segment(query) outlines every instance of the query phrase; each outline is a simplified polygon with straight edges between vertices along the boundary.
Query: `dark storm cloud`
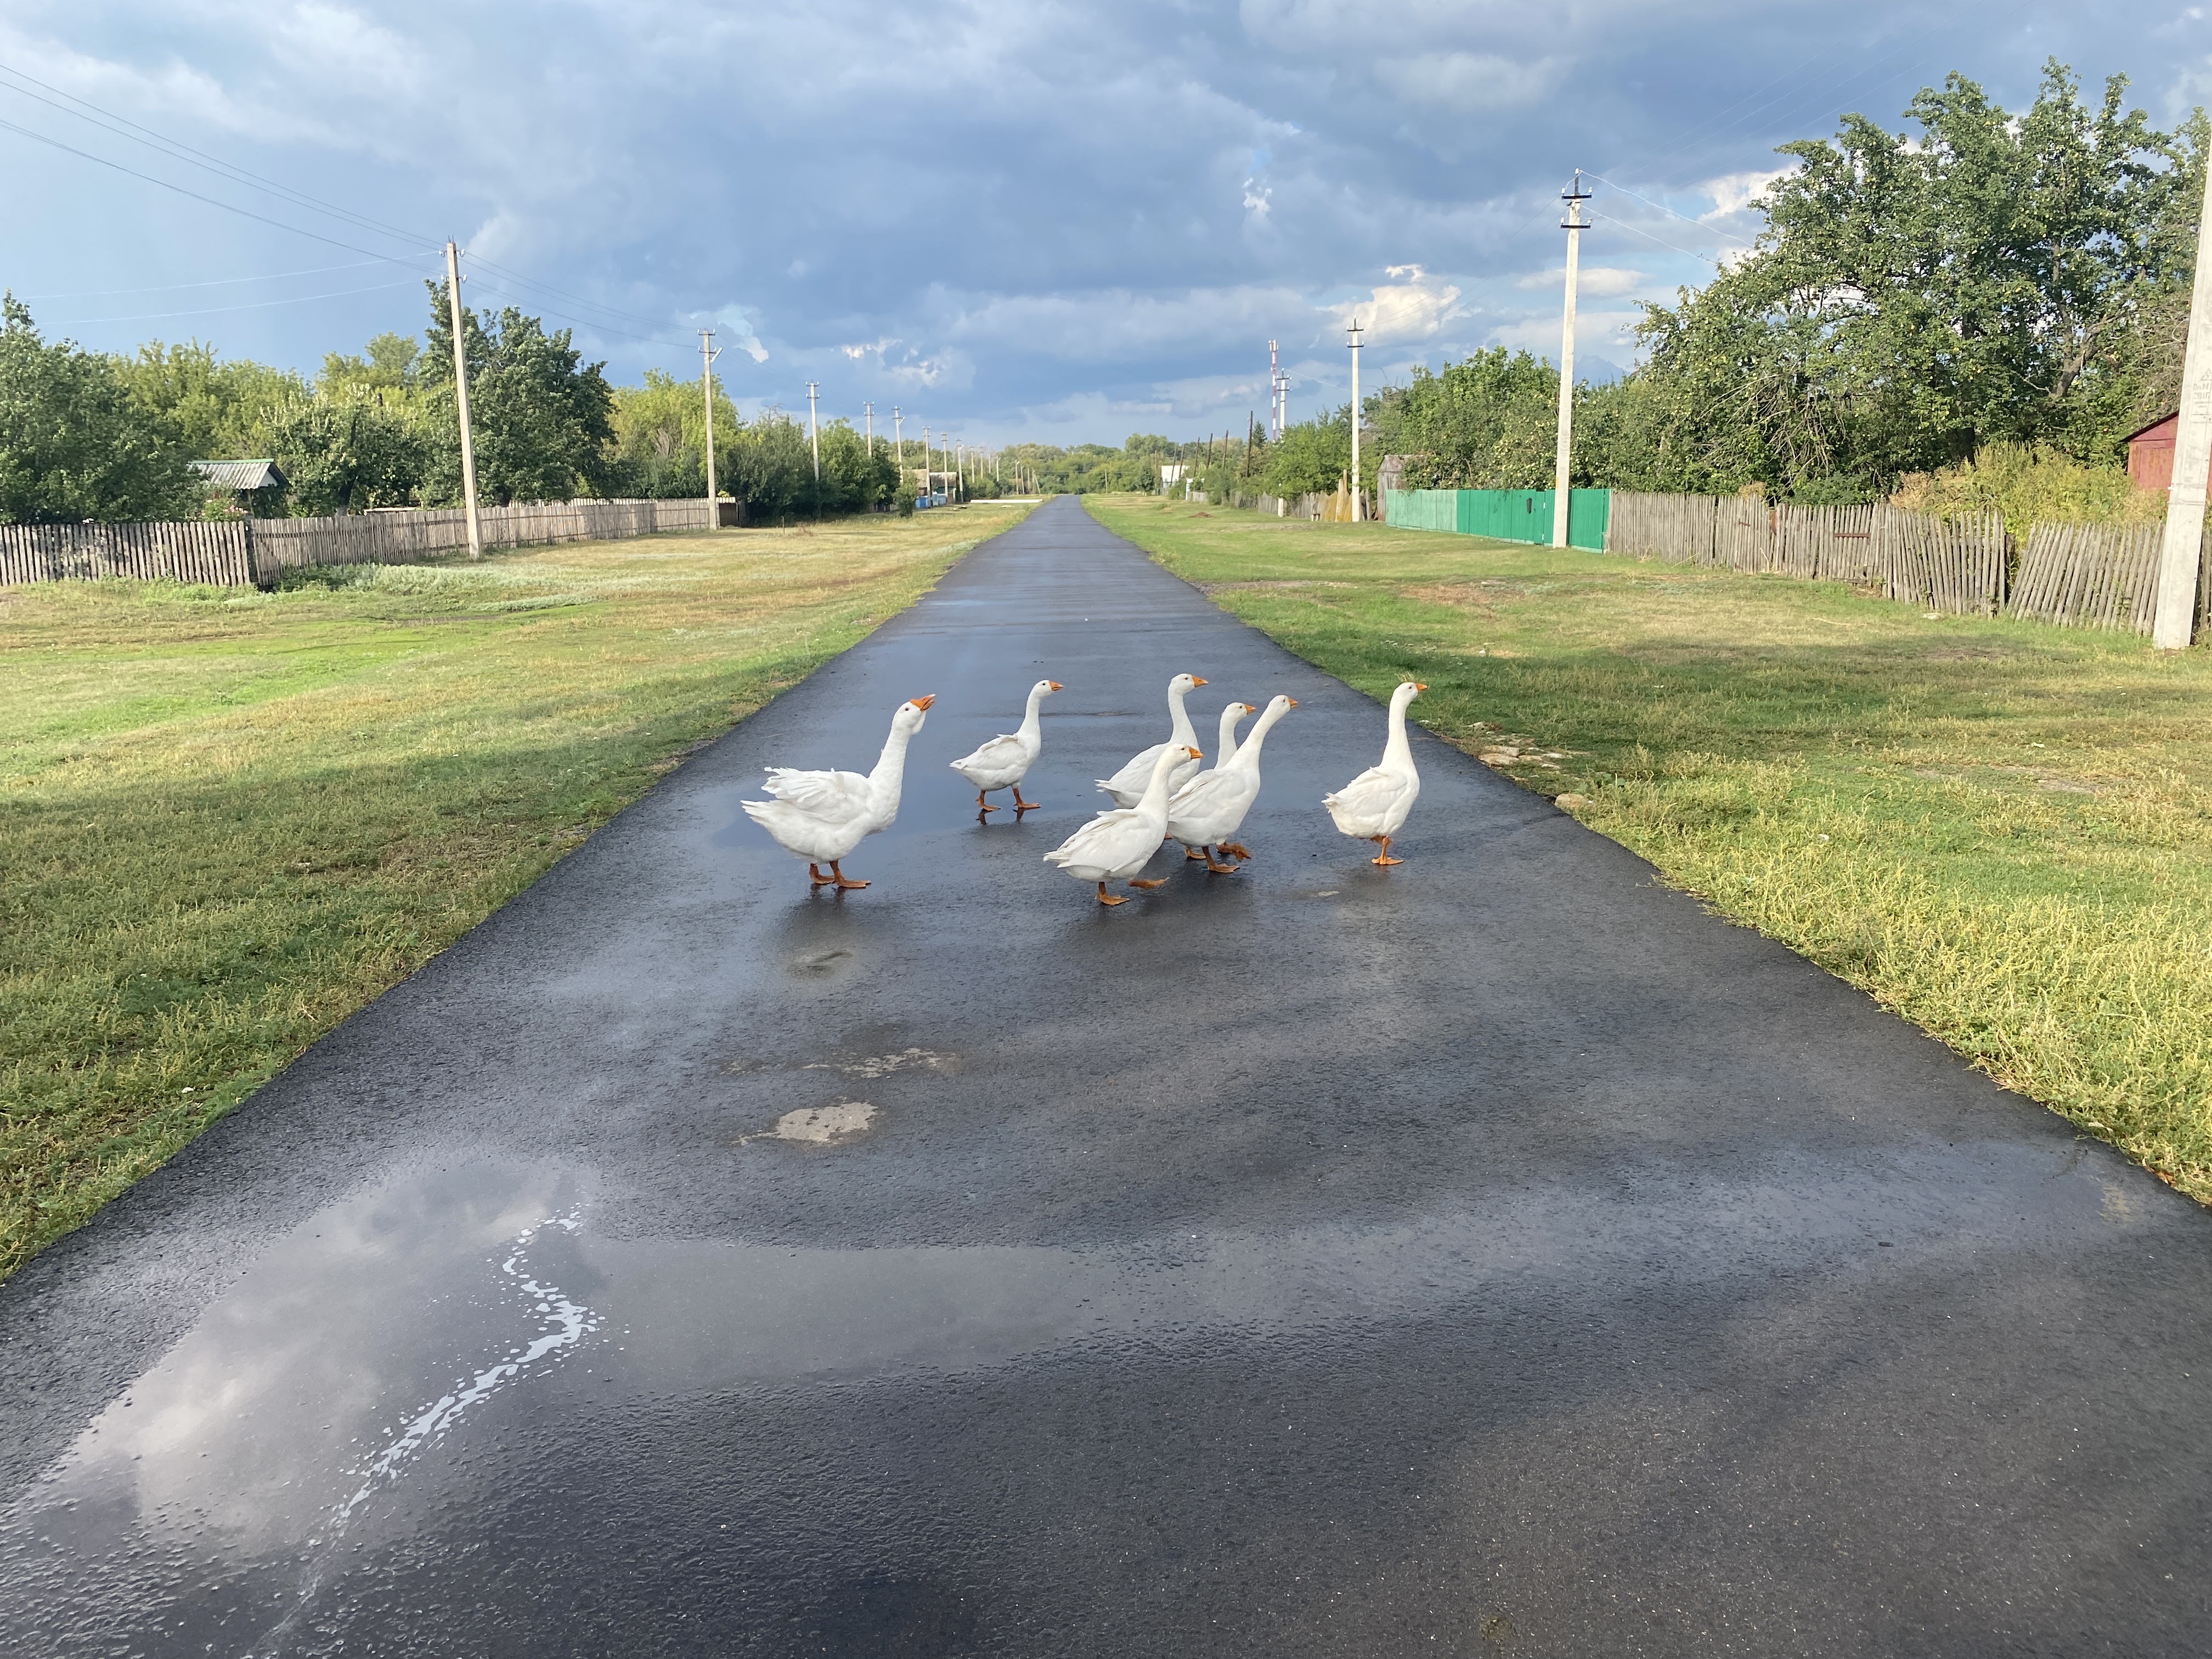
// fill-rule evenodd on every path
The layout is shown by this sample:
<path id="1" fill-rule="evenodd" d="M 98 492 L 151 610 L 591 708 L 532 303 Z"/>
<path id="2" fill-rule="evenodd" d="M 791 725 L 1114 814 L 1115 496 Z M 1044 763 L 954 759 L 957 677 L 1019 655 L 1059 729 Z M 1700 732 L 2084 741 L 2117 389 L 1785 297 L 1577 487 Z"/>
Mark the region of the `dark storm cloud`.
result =
<path id="1" fill-rule="evenodd" d="M 1342 397 L 1344 318 L 1374 323 L 1370 379 L 1495 342 L 1556 349 L 1557 191 L 1577 165 L 1610 179 L 1585 247 L 1583 353 L 1626 362 L 1637 301 L 1695 279 L 1753 228 L 1743 210 L 1785 137 L 1828 131 L 1846 107 L 1895 123 L 1911 91 L 1956 67 L 2019 101 L 2053 53 L 2094 76 L 2124 69 L 2161 120 L 2193 102 L 2212 30 L 2191 10 L 2146 15 L 2116 5 L 1579 5 L 1259 0 L 1232 5 L 688 3 L 352 5 L 19 4 L 0 25 L 0 60 L 137 122 L 405 233 L 392 236 L 216 179 L 7 92 L 0 118 L 371 252 L 421 254 L 444 235 L 559 294 L 479 268 L 471 289 L 478 304 L 511 299 L 567 323 L 623 377 L 653 365 L 690 373 L 687 330 L 719 326 L 727 379 L 744 399 L 799 406 L 811 378 L 833 411 L 857 416 L 864 399 L 978 435 L 1117 439 L 1129 429 L 1231 428 L 1266 402 L 1264 341 L 1281 340 L 1301 410 Z M 224 214 L 8 132 L 0 134 L 17 198 L 3 280 L 90 344 L 198 334 L 230 350 L 307 365 L 380 328 L 418 326 L 429 261 L 200 289 L 165 286 L 333 265 L 360 257 Z"/>

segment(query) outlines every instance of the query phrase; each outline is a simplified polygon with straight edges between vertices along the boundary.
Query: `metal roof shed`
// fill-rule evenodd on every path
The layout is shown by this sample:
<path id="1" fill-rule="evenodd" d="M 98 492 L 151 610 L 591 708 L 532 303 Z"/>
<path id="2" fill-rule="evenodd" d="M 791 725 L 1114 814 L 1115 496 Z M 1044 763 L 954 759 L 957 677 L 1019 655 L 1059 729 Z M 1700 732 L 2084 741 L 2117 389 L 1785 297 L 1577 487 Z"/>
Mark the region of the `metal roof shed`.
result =
<path id="1" fill-rule="evenodd" d="M 288 482 L 272 459 L 234 460 L 201 460 L 191 462 L 192 467 L 216 486 L 242 493 L 285 486 Z"/>

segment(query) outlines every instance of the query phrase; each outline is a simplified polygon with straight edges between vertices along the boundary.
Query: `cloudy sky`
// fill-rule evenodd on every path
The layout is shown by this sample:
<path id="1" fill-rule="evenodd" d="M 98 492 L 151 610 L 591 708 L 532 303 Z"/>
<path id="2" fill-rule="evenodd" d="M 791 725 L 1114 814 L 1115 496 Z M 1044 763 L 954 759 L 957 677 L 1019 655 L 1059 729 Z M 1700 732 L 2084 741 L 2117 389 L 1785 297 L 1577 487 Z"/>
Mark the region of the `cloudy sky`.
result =
<path id="1" fill-rule="evenodd" d="M 2121 70 L 2161 124 L 2176 120 L 2212 88 L 2212 24 L 2206 9 L 2087 0 L 1893 3 L 1474 0 L 1018 0 L 864 5 L 848 0 L 11 0 L 0 13 L 0 156 L 8 182 L 0 283 L 29 301 L 42 329 L 103 349 L 197 336 L 233 354 L 307 368 L 382 330 L 418 330 L 443 238 L 462 244 L 472 304 L 514 303 L 574 332 L 618 380 L 655 367 L 696 374 L 697 328 L 717 328 L 726 385 L 743 404 L 803 410 L 811 379 L 828 413 L 860 418 L 864 402 L 974 441 L 1068 442 L 1237 428 L 1267 404 L 1267 341 L 1279 340 L 1297 416 L 1345 396 L 1344 319 L 1370 323 L 1366 385 L 1494 343 L 1558 350 L 1559 191 L 1577 167 L 1601 177 L 1584 248 L 1580 356 L 1626 365 L 1638 299 L 1666 297 L 1756 229 L 1744 204 L 1774 167 L 1773 147 L 1857 109 L 1892 124 L 1913 89 L 1956 69 L 2020 104 L 2054 54 L 2092 80 Z"/>

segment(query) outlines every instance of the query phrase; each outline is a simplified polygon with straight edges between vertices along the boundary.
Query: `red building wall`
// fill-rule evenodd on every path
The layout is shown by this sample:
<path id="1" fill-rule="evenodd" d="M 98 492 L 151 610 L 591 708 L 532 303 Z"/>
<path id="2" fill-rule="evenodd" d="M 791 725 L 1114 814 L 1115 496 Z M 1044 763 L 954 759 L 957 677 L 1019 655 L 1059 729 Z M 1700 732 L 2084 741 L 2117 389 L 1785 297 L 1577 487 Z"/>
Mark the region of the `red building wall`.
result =
<path id="1" fill-rule="evenodd" d="M 2129 472 L 2136 488 L 2164 491 L 2172 485 L 2174 447 L 2179 417 L 2176 414 L 2142 429 L 2129 439 Z"/>

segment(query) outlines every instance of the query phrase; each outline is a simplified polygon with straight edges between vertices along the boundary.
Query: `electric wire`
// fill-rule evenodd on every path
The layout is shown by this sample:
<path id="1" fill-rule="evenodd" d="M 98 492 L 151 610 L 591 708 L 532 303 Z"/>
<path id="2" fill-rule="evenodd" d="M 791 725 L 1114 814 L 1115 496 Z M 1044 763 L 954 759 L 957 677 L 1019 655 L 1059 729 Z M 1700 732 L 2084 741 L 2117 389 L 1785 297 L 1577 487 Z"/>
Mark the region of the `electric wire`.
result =
<path id="1" fill-rule="evenodd" d="M 0 87 L 131 142 L 143 145 L 173 159 L 214 172 L 231 182 L 240 183 L 355 225 L 411 242 L 435 240 L 417 232 L 404 229 L 318 198 L 304 191 L 235 166 L 52 86 L 7 64 L 0 63 L 0 72 L 55 94 L 64 104 L 0 81 Z"/>
<path id="2" fill-rule="evenodd" d="M 54 87 L 2 62 L 0 71 L 82 107 L 78 110 L 0 80 L 0 87 L 189 165 L 201 167 L 227 179 L 364 228 L 411 241 L 433 240 L 330 203 L 221 160 Z M 228 210 L 356 252 L 372 252 L 190 191 L 2 119 L 0 127 Z M 658 320 L 646 318 L 541 283 L 470 252 L 468 256 L 476 265 L 498 273 L 508 281 L 581 307 L 653 328 L 660 325 Z M 687 349 L 655 337 L 638 334 L 601 322 L 566 316 L 573 324 L 674 349 Z M 521 296 L 506 295 L 522 303 L 538 304 Z M 95 121 L 86 109 L 106 119 Z M 391 255 L 372 255 L 378 258 L 391 259 Z"/>
<path id="3" fill-rule="evenodd" d="M 310 268 L 300 270 L 116 290 L 82 291 L 75 293 L 20 295 L 26 302 L 35 301 L 81 300 L 99 297 L 117 297 L 141 294 L 161 293 L 258 282 L 283 280 L 301 276 L 362 269 L 368 265 L 389 263 L 386 259 L 380 258 L 326 267 Z"/>
<path id="4" fill-rule="evenodd" d="M 290 224 L 198 192 L 62 142 L 0 118 L 0 131 L 10 131 L 193 199 L 290 233 L 368 256 L 373 260 L 401 264 L 410 264 L 412 259 L 431 257 L 434 250 L 420 251 L 411 256 L 396 256 L 366 248 Z"/>
<path id="5" fill-rule="evenodd" d="M 403 281 L 324 294 L 249 302 L 238 305 L 153 313 L 143 313 L 125 316 L 52 319 L 56 325 L 129 322 L 229 313 L 390 290 L 413 286 L 413 282 Z"/>

